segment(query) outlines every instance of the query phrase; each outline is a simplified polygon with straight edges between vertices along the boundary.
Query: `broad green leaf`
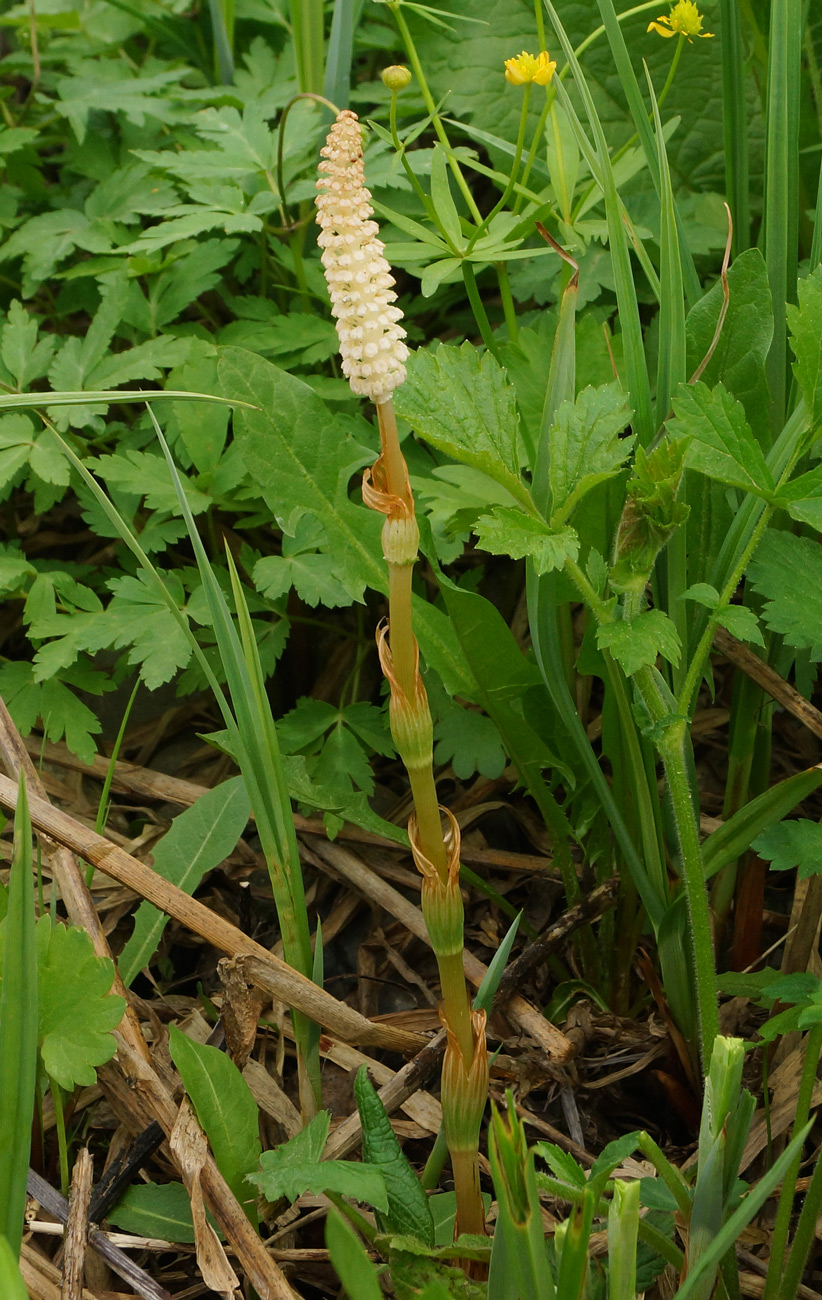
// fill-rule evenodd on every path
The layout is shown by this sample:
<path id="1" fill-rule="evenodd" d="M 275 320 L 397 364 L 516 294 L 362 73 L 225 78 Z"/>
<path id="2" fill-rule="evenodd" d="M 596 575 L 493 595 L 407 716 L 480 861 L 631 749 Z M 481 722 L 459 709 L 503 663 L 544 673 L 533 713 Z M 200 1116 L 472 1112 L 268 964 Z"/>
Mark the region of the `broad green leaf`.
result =
<path id="1" fill-rule="evenodd" d="M 765 372 L 765 362 L 773 335 L 773 318 L 770 287 L 764 259 L 759 249 L 747 249 L 737 256 L 728 270 L 729 302 L 721 333 L 714 352 L 700 378 L 711 390 L 719 381 L 743 405 L 748 421 L 755 433 L 764 435 L 769 428 L 768 415 L 769 394 Z M 723 299 L 722 284 L 718 281 L 688 313 L 686 324 L 689 375 L 693 374 L 706 356 L 713 340 Z"/>
<path id="2" fill-rule="evenodd" d="M 822 551 L 817 541 L 780 531 L 768 530 L 763 538 L 748 568 L 748 577 L 754 589 L 765 601 L 761 617 L 770 629 L 783 636 L 788 645 L 809 651 L 813 661 L 822 660 Z"/>
<path id="3" fill-rule="evenodd" d="M 791 345 L 796 359 L 793 368 L 794 374 L 805 399 L 812 427 L 817 427 L 822 419 L 822 267 L 817 267 L 810 275 L 798 282 L 798 306 L 787 305 L 787 318 L 791 335 Z"/>
<path id="4" fill-rule="evenodd" d="M 172 1024 L 169 1033 L 169 1051 L 196 1111 L 198 1119 L 207 1136 L 220 1171 L 251 1219 L 257 1221 L 253 1201 L 246 1179 L 257 1167 L 261 1153 L 257 1107 L 248 1085 L 231 1059 L 217 1048 L 194 1042 Z"/>
<path id="5" fill-rule="evenodd" d="M 367 1068 L 363 1065 L 357 1073 L 354 1089 L 363 1132 L 363 1158 L 365 1162 L 378 1168 L 384 1177 L 389 1210 L 383 1215 L 378 1210 L 377 1219 L 382 1231 L 413 1235 L 430 1246 L 434 1246 L 434 1227 L 427 1197 L 415 1172 L 404 1153 L 380 1098 L 368 1079 Z"/>
<path id="6" fill-rule="evenodd" d="M 233 851 L 246 825 L 250 814 L 250 804 L 242 777 L 235 777 L 206 792 L 188 809 L 175 818 L 170 829 L 153 848 L 153 871 L 189 894 L 193 893 L 206 873 L 214 868 Z M 117 962 L 123 983 L 128 987 L 139 971 L 148 965 L 156 950 L 168 918 L 149 903 L 142 901 L 135 915 L 133 931 Z"/>
<path id="7" fill-rule="evenodd" d="M 34 887 L 31 832 L 25 777 L 21 770 L 18 785 L 18 803 L 15 815 L 15 835 L 8 895 L 7 918 L 0 927 L 5 944 L 0 940 L 0 1111 L 0 1238 L 13 1262 L 19 1252 L 23 1227 L 37 1077 L 38 1009 L 38 978 L 34 910 Z"/>
<path id="8" fill-rule="evenodd" d="M 568 526 L 553 528 L 540 518 L 515 507 L 496 506 L 491 513 L 480 517 L 474 526 L 480 547 L 492 553 L 518 559 L 528 556 L 532 559 L 538 575 L 563 567 L 567 559 L 576 560 L 579 552 L 579 539 L 574 529 Z"/>
<path id="9" fill-rule="evenodd" d="M 64 1090 L 71 1092 L 76 1085 L 90 1086 L 96 1082 L 95 1067 L 109 1060 L 116 1050 L 111 1031 L 121 1022 L 125 1004 L 121 997 L 109 993 L 114 977 L 113 962 L 96 955 L 90 938 L 84 930 L 53 923 L 47 915 L 37 922 L 36 933 L 38 977 L 38 1043 L 45 1070 Z M 8 918 L 0 928 L 0 949 L 6 949 L 9 941 Z"/>
<path id="10" fill-rule="evenodd" d="M 654 609 L 643 612 L 632 620 L 619 619 L 599 627 L 596 634 L 597 645 L 601 649 L 609 649 L 628 677 L 644 666 L 653 665 L 659 655 L 674 664 L 678 662 L 681 650 L 680 642 L 673 623 L 662 611 Z"/>
<path id="11" fill-rule="evenodd" d="M 189 1197 L 182 1183 L 159 1184 L 150 1182 L 133 1184 L 108 1214 L 107 1221 L 123 1231 L 147 1237 L 184 1244 L 193 1243 L 195 1239 Z"/>
<path id="12" fill-rule="evenodd" d="M 798 879 L 802 880 L 822 873 L 822 825 L 804 818 L 783 821 L 761 833 L 753 842 L 752 846 L 758 855 L 771 863 L 771 870 L 779 871 L 798 868 Z"/>
<path id="13" fill-rule="evenodd" d="M 408 421 L 421 437 L 452 458 L 487 473 L 527 506 L 529 498 L 519 474 L 518 425 L 515 391 L 505 372 L 491 355 L 466 342 L 460 347 L 444 345 L 434 351 L 417 350 L 408 361 L 408 380 L 395 392 L 394 401 L 398 414 Z"/>
<path id="14" fill-rule="evenodd" d="M 387 590 L 387 575 L 379 540 L 381 521 L 375 512 L 353 503 L 348 492 L 350 478 L 373 454 L 352 439 L 349 423 L 332 414 L 319 397 L 304 383 L 252 354 L 236 349 L 223 349 L 218 367 L 223 394 L 260 408 L 235 413 L 235 429 L 248 470 L 282 530 L 293 536 L 305 513 L 320 519 L 346 588 Z M 447 620 L 440 610 L 417 598 L 414 603 L 415 630 L 426 662 L 437 670 L 449 691 L 472 698 L 475 689 Z"/>
<path id="15" fill-rule="evenodd" d="M 559 407 L 549 432 L 550 450 L 549 481 L 552 495 L 551 518 L 557 524 L 564 523 L 587 492 L 595 486 L 618 472 L 630 453 L 634 440 L 633 435 L 620 437 L 632 415 L 627 396 L 617 381 L 597 388 L 587 387 L 580 392 L 575 402 L 563 401 Z"/>
<path id="16" fill-rule="evenodd" d="M 711 391 L 700 382 L 694 385 L 681 385 L 674 397 L 672 403 L 676 418 L 668 423 L 671 436 L 690 438 L 686 453 L 686 464 L 708 477 L 766 498 L 773 493 L 773 479 L 762 452 L 748 425 L 743 407 L 721 384 Z"/>

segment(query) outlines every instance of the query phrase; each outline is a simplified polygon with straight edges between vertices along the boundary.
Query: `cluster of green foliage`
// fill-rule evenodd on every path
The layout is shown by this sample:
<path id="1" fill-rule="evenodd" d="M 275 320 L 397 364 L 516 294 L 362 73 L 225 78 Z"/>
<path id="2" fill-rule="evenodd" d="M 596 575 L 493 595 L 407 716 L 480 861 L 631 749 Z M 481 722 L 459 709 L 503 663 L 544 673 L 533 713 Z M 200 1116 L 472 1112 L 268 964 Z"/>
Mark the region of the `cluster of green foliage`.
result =
<path id="1" fill-rule="evenodd" d="M 464 780 L 512 769 L 545 820 L 570 904 L 582 895 L 571 845 L 583 848 L 587 881 L 622 872 L 620 910 L 578 936 L 576 988 L 625 1015 L 632 1004 L 631 957 L 643 928 L 654 932 L 669 1005 L 691 1051 L 684 1067 L 710 1074 L 695 1184 L 649 1152 L 670 1195 L 643 1186 L 641 1202 L 610 1177 L 639 1137 L 602 1156 L 588 1178 L 561 1152 L 543 1147 L 548 1191 L 576 1208 L 545 1262 L 533 1162 L 514 1120 L 493 1119 L 490 1148 L 501 1212 L 495 1244 L 463 1242 L 463 1258 L 491 1266 L 494 1295 L 508 1299 L 510 1261 L 532 1261 L 518 1293 L 631 1296 L 680 1253 L 669 1241 L 675 1209 L 692 1224 L 691 1274 L 680 1294 L 710 1295 L 717 1267 L 734 1295 L 733 1238 L 787 1169 L 779 1222 L 784 1255 L 804 1124 L 770 1177 L 739 1205 L 738 1160 L 751 1117 L 737 1050 L 716 1039 L 716 971 L 705 882 L 722 929 L 749 848 L 780 870 L 818 871 L 818 827 L 785 819 L 822 781 L 816 768 L 770 784 L 770 706 L 745 683 L 734 694 L 723 826 L 699 845 L 690 726 L 716 626 L 727 628 L 810 694 L 821 655 L 822 216 L 818 209 L 822 20 L 796 0 L 707 8 L 715 38 L 665 41 L 646 27 L 657 3 L 617 16 L 610 0 L 533 8 L 519 0 L 450 0 L 446 13 L 408 0 L 335 2 L 323 76 L 324 10 L 306 0 L 244 0 L 188 11 L 176 0 L 41 0 L 7 9 L 0 112 L 0 596 L 8 606 L 0 691 L 24 734 L 36 727 L 90 760 L 103 727 L 95 701 L 128 682 L 217 700 L 226 730 L 213 735 L 243 772 L 180 818 L 155 855 L 155 868 L 190 892 L 236 840 L 261 789 L 277 804 L 280 774 L 297 804 L 403 840 L 372 808 L 375 757 L 393 756 L 371 632 L 386 586 L 377 519 L 360 501 L 357 479 L 379 450 L 376 427 L 341 377 L 312 221 L 317 155 L 334 100 L 367 119 L 366 170 L 415 351 L 395 402 L 420 515 L 425 574 L 416 578 L 414 619 L 435 719 L 436 759 Z M 322 1114 L 282 1151 L 260 1153 L 251 1094 L 228 1058 L 173 1034 L 172 1054 L 227 1180 L 254 1218 L 249 1175 L 269 1200 L 320 1190 L 370 1202 L 396 1288 L 439 1300 L 467 1282 L 444 1264 L 454 1209 L 425 1200 L 365 1082 L 358 1084 L 366 1163 L 322 1162 L 328 1118 Z M 70 1089 L 105 1059 L 119 1002 L 83 937 L 43 918 L 22 946 L 2 941 L 1 1033 L 25 1039 L 33 1077 Z M 818 981 L 768 971 L 747 992 L 778 1013 L 764 1036 L 805 1029 L 811 1082 L 820 1048 Z M 545 29 L 561 68 L 544 93 L 505 84 L 502 64 L 522 47 L 543 48 Z M 347 678 L 331 704 L 305 697 L 300 657 L 333 653 L 352 645 Z M 122 1227 L 182 1223 L 178 1190 L 134 1190 L 118 1212 Z M 153 959 L 164 921 L 144 905 L 121 961 L 126 983 Z M 377 1285 L 336 1219 L 328 1243 L 346 1286 L 371 1296 Z M 611 1278 L 586 1273 L 591 1225 L 608 1220 Z M 67 1024 L 54 995 L 68 968 L 86 996 L 86 1018 Z M 247 740 L 268 686 L 279 720 L 255 759 Z M 402 94 L 389 94 L 377 74 L 400 57 L 416 74 Z M 601 747 L 592 747 L 579 714 L 593 697 L 601 704 Z M 224 399 L 135 401 L 139 386 Z M 27 970 L 41 997 L 17 1015 L 11 1004 Z M 531 642 L 524 652 L 510 625 L 524 595 Z M 720 283 L 729 196 L 735 258 Z M 304 903 L 294 939 L 312 975 Z M 230 607 L 238 612 L 243 662 L 233 657 Z M 573 604 L 584 608 L 582 645 L 574 646 Z M 548 226 L 567 256 L 545 245 L 537 223 Z M 781 1254 L 765 1293 L 776 1296 Z"/>

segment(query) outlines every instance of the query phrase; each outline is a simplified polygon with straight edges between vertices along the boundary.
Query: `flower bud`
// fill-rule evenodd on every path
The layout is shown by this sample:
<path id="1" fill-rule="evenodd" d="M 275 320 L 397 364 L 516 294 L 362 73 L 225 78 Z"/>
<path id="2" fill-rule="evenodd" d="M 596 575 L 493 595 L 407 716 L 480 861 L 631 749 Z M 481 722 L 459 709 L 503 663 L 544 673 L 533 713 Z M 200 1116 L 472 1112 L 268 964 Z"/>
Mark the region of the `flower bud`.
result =
<path id="1" fill-rule="evenodd" d="M 381 74 L 381 78 L 385 86 L 394 93 L 401 91 L 408 86 L 412 79 L 412 73 L 405 65 L 391 65 L 383 70 Z"/>

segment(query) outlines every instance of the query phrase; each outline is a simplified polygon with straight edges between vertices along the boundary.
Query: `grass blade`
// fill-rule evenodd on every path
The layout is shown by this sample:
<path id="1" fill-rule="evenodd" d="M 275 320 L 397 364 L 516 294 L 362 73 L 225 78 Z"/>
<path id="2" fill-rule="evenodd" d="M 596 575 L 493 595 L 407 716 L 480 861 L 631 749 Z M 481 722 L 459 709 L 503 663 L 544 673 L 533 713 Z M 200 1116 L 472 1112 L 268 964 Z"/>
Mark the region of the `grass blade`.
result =
<path id="1" fill-rule="evenodd" d="M 773 300 L 774 336 L 767 367 L 771 396 L 772 432 L 781 429 L 784 421 L 787 392 L 787 341 L 786 302 L 795 300 L 797 277 L 798 238 L 798 181 L 799 99 L 802 29 L 802 0 L 782 0 L 771 6 L 766 121 L 765 201 L 764 224 L 765 256 Z"/>
<path id="2" fill-rule="evenodd" d="M 719 30 L 721 46 L 723 86 L 723 131 L 725 158 L 726 191 L 733 218 L 733 255 L 750 247 L 749 163 L 748 130 L 745 73 L 746 63 L 741 28 L 740 11 L 737 0 L 719 0 Z"/>
<path id="3" fill-rule="evenodd" d="M 654 432 L 649 383 L 635 286 L 632 272 L 627 238 L 605 133 L 585 77 L 573 48 L 551 0 L 543 1 L 558 40 L 571 67 L 593 134 L 604 197 L 619 316 L 623 334 L 627 383 L 635 413 L 635 424 L 639 440 L 643 445 L 649 442 Z M 567 95 L 562 91 L 561 101 L 568 112 Z"/>
<path id="4" fill-rule="evenodd" d="M 0 995 L 0 1182 L 0 1241 L 4 1238 L 14 1260 L 18 1257 L 22 1238 L 36 1081 L 38 1013 L 31 827 L 27 803 L 25 777 L 21 770 L 15 825 L 13 860 L 10 879 Z"/>

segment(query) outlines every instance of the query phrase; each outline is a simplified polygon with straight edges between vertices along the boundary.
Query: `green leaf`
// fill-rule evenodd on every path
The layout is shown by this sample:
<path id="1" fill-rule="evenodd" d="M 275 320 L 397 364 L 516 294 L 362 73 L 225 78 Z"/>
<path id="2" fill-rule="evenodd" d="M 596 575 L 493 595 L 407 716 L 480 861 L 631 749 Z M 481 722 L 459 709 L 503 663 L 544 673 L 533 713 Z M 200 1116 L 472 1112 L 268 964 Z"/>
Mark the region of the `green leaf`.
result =
<path id="1" fill-rule="evenodd" d="M 356 1102 L 362 1124 L 364 1161 L 378 1168 L 384 1177 L 389 1211 L 384 1215 L 378 1212 L 377 1221 L 382 1231 L 412 1235 L 430 1246 L 434 1246 L 434 1227 L 427 1197 L 392 1128 L 383 1104 L 368 1078 L 367 1069 L 363 1064 L 357 1074 L 354 1086 Z"/>
<path id="2" fill-rule="evenodd" d="M 235 412 L 235 429 L 247 468 L 282 530 L 293 537 L 304 514 L 317 518 L 325 529 L 329 550 L 335 557 L 340 578 L 349 590 L 370 587 L 381 592 L 387 590 L 387 577 L 379 540 L 381 524 L 375 512 L 353 503 L 348 494 L 349 479 L 373 454 L 350 436 L 350 423 L 333 414 L 322 400 L 299 379 L 240 349 L 223 349 L 218 367 L 223 395 L 251 403 L 260 409 Z M 472 698 L 474 686 L 445 615 L 417 597 L 414 602 L 415 630 L 427 663 L 436 668 L 450 692 Z"/>
<path id="3" fill-rule="evenodd" d="M 746 249 L 735 258 L 728 271 L 729 302 L 719 340 L 701 378 L 709 389 L 720 383 L 744 406 L 748 421 L 755 432 L 769 435 L 769 396 L 764 364 L 774 335 L 770 285 L 764 260 L 759 249 Z M 713 340 L 723 299 L 722 284 L 718 281 L 689 312 L 686 322 L 686 333 L 689 375 L 695 371 L 707 354 Z"/>
<path id="4" fill-rule="evenodd" d="M 724 607 L 717 617 L 717 621 L 737 638 L 742 641 L 749 641 L 764 648 L 765 642 L 759 625 L 759 621 L 753 610 L 745 606 L 736 604 L 731 604 Z"/>
<path id="5" fill-rule="evenodd" d="M 36 320 L 16 298 L 10 305 L 6 322 L 3 327 L 0 344 L 0 357 L 16 383 L 18 391 L 26 390 L 36 378 L 40 378 L 47 373 L 57 341 L 55 337 L 48 335 L 38 342 L 38 325 Z"/>
<path id="6" fill-rule="evenodd" d="M 157 1184 L 151 1182 L 133 1184 L 107 1216 L 107 1221 L 123 1231 L 146 1237 L 186 1244 L 192 1244 L 195 1240 L 189 1197 L 182 1183 Z"/>
<path id="7" fill-rule="evenodd" d="M 217 1048 L 194 1042 L 172 1024 L 169 1031 L 169 1051 L 196 1111 L 198 1119 L 207 1136 L 221 1173 L 252 1221 L 256 1221 L 256 1213 L 246 1180 L 248 1175 L 257 1169 L 261 1151 L 257 1107 L 248 1085 L 231 1059 Z"/>
<path id="8" fill-rule="evenodd" d="M 7 1300 L 28 1300 L 29 1293 L 24 1282 L 14 1253 L 5 1234 L 0 1236 L 0 1291 Z"/>
<path id="9" fill-rule="evenodd" d="M 766 498 L 773 494 L 773 479 L 760 447 L 748 425 L 742 405 L 720 384 L 712 392 L 701 382 L 694 385 L 681 385 L 674 397 L 672 403 L 676 418 L 667 424 L 672 437 L 690 437 L 685 463 L 708 477 Z"/>
<path id="10" fill-rule="evenodd" d="M 276 1149 L 264 1152 L 260 1161 L 260 1171 L 249 1177 L 271 1202 L 285 1196 L 292 1201 L 307 1192 L 318 1194 L 333 1192 L 366 1202 L 382 1212 L 389 1211 L 385 1180 L 380 1170 L 358 1163 L 339 1160 L 321 1161 L 320 1156 L 326 1142 L 330 1120 L 329 1112 L 320 1112 L 303 1131 Z"/>
<path id="11" fill-rule="evenodd" d="M 450 190 L 447 165 L 445 153 L 441 144 L 436 144 L 431 159 L 431 198 L 437 219 L 452 246 L 457 250 L 465 247 L 458 213 Z"/>
<path id="12" fill-rule="evenodd" d="M 748 569 L 748 577 L 755 591 L 766 600 L 761 617 L 771 630 L 782 635 L 789 646 L 809 650 L 812 661 L 822 660 L 822 551 L 817 541 L 780 531 L 767 530 Z"/>
<path id="13" fill-rule="evenodd" d="M 771 870 L 779 871 L 798 868 L 798 879 L 803 880 L 822 873 L 822 826 L 806 818 L 780 822 L 766 830 L 755 839 L 752 846 L 758 855 L 771 863 Z"/>
<path id="14" fill-rule="evenodd" d="M 552 495 L 551 518 L 558 526 L 566 521 L 587 492 L 599 483 L 619 472 L 632 448 L 634 436 L 620 437 L 632 415 L 627 396 L 618 381 L 595 388 L 589 386 L 581 391 L 573 403 L 566 399 L 559 407 L 549 432 L 550 452 L 549 481 Z"/>
<path id="15" fill-rule="evenodd" d="M 632 620 L 621 619 L 599 626 L 596 635 L 597 644 L 600 649 L 609 649 L 628 677 L 643 667 L 653 665 L 659 655 L 675 665 L 679 660 L 681 645 L 673 623 L 661 610 L 647 610 Z"/>
<path id="16" fill-rule="evenodd" d="M 717 873 L 726 863 L 736 860 L 747 850 L 759 833 L 781 820 L 822 784 L 822 768 L 812 767 L 776 783 L 762 794 L 751 800 L 707 837 L 702 848 L 704 868 L 706 879 Z"/>
<path id="17" fill-rule="evenodd" d="M 191 896 L 207 872 L 213 869 L 233 851 L 249 819 L 250 804 L 242 777 L 234 777 L 202 795 L 192 806 L 175 818 L 170 829 L 153 848 L 153 871 Z M 119 974 L 128 988 L 139 971 L 148 965 L 157 948 L 168 918 L 151 904 L 142 901 L 135 914 L 133 931 L 118 959 Z"/>
<path id="18" fill-rule="evenodd" d="M 567 559 L 576 560 L 579 552 L 579 539 L 574 529 L 567 526 L 554 529 L 540 518 L 515 507 L 496 506 L 491 513 L 480 517 L 474 526 L 480 547 L 494 554 L 506 555 L 516 560 L 525 556 L 532 558 L 538 575 L 563 567 Z"/>
<path id="19" fill-rule="evenodd" d="M 442 708 L 434 729 L 435 748 L 434 759 L 437 764 L 451 763 L 455 774 L 460 780 L 469 780 L 475 772 L 494 781 L 502 774 L 506 764 L 506 756 L 496 724 L 484 714 L 462 706 L 454 701 Z"/>
<path id="20" fill-rule="evenodd" d="M 329 1212 L 326 1222 L 326 1243 L 333 1266 L 342 1285 L 350 1300 L 384 1300 L 375 1265 L 371 1262 L 354 1230 L 333 1207 Z"/>
<path id="21" fill-rule="evenodd" d="M 29 662 L 8 663 L 0 669 L 0 692 L 17 726 L 25 737 L 29 735 L 39 720 L 42 722 L 46 739 L 55 743 L 64 738 L 69 749 L 85 763 L 92 764 L 97 751 L 93 736 L 102 731 L 102 726 L 90 708 L 74 694 L 65 681 L 57 676 L 38 684 L 33 678 L 33 667 Z"/>
<path id="22" fill-rule="evenodd" d="M 812 429 L 817 427 L 822 419 L 822 267 L 817 267 L 811 274 L 798 282 L 798 306 L 787 305 L 787 318 L 791 336 L 791 345 L 796 359 L 793 368 L 794 374 L 805 399 Z"/>
<path id="23" fill-rule="evenodd" d="M 408 361 L 408 380 L 395 392 L 394 401 L 398 414 L 409 422 L 420 436 L 453 459 L 481 470 L 502 485 L 517 499 L 528 505 L 529 498 L 519 474 L 518 427 L 515 391 L 505 372 L 492 355 L 466 342 L 460 347 L 443 345 L 434 351 L 417 350 Z"/>
<path id="24" fill-rule="evenodd" d="M 112 1058 L 116 1044 L 111 1032 L 120 1023 L 125 1007 L 124 999 L 110 993 L 115 971 L 111 960 L 96 956 L 90 936 L 83 930 L 54 923 L 45 915 L 37 923 L 39 1014 L 38 1042 L 44 1066 L 50 1077 L 69 1093 L 76 1085 L 90 1086 L 96 1082 L 95 1068 Z"/>

